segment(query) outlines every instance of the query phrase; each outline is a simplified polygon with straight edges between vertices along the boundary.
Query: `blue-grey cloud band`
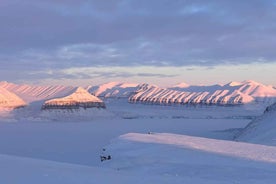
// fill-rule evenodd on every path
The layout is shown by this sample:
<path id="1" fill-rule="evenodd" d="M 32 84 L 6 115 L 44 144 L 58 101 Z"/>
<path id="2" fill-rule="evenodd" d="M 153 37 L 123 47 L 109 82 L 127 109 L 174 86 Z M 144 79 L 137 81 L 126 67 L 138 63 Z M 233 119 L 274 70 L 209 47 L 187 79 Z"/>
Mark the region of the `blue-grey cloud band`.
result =
<path id="1" fill-rule="evenodd" d="M 113 0 L 109 1 L 93 0 L 66 1 L 62 0 L 29 0 L 25 1 L 11 0 L 2 0 L 0 4 L 0 62 L 8 69 L 18 70 L 22 69 L 32 71 L 46 69 L 65 69 L 69 67 L 126 66 L 189 66 L 193 65 L 204 66 L 212 66 L 224 64 L 244 64 L 254 62 L 276 62 L 276 5 L 275 0 L 248 0 L 242 1 L 212 0 L 208 1 L 200 0 L 181 0 L 177 1 L 165 0 Z"/>

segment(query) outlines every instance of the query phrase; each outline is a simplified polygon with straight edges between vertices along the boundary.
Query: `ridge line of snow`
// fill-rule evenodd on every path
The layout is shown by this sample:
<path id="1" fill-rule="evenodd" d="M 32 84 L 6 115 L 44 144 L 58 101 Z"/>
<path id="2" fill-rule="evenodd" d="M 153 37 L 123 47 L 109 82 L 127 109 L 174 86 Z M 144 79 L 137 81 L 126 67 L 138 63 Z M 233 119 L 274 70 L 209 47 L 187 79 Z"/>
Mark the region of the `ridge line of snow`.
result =
<path id="1" fill-rule="evenodd" d="M 199 150 L 223 155 L 259 161 L 274 163 L 276 163 L 276 147 L 263 145 L 239 142 L 220 140 L 205 138 L 174 134 L 166 133 L 143 134 L 135 133 L 129 133 L 119 137 L 120 139 L 148 143 L 153 143 L 174 145 L 180 147 L 191 149 Z"/>

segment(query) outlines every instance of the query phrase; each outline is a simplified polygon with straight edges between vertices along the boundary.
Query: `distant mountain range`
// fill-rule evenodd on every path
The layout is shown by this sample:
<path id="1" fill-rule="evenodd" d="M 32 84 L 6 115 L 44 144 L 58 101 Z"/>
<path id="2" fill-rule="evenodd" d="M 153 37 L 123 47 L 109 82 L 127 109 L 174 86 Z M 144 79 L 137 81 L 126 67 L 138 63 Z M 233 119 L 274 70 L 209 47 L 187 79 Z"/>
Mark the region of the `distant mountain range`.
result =
<path id="1" fill-rule="evenodd" d="M 252 102 L 257 101 L 274 101 L 276 96 L 276 89 L 272 86 L 267 86 L 257 82 L 253 81 L 246 81 L 242 82 L 231 82 L 225 85 L 199 86 L 191 86 L 183 83 L 175 86 L 171 88 L 160 88 L 156 86 L 152 85 L 145 84 L 140 86 L 136 93 L 129 98 L 130 102 L 141 102 L 145 103 L 166 104 L 185 104 L 189 103 L 194 104 L 243 104 Z"/>
<path id="2" fill-rule="evenodd" d="M 168 88 L 161 88 L 155 85 L 130 83 L 112 82 L 96 86 L 90 86 L 84 87 L 88 92 L 98 97 L 105 98 L 128 98 L 129 102 L 134 103 L 166 104 L 188 104 L 186 103 L 195 104 L 242 104 L 261 101 L 264 102 L 274 102 L 276 98 L 276 91 L 275 87 L 263 84 L 253 81 L 245 81 L 241 82 L 233 82 L 223 85 L 199 86 L 195 86 L 184 83 L 178 84 Z M 56 98 L 64 97 L 69 95 L 76 91 L 78 87 L 58 85 L 60 86 L 40 86 L 21 84 L 15 84 L 7 82 L 0 82 L 0 88 L 3 88 L 0 92 L 2 104 L 11 104 L 12 101 L 21 102 L 13 105 L 15 106 L 33 102 L 36 101 L 44 101 Z"/>

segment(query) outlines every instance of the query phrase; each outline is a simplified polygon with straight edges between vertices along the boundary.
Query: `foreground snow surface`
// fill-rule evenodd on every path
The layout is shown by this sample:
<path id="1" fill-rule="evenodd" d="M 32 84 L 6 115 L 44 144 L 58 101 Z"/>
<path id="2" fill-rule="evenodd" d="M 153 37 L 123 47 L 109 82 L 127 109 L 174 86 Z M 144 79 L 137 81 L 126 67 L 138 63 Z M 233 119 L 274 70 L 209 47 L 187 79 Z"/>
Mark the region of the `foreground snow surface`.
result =
<path id="1" fill-rule="evenodd" d="M 146 133 L 150 131 L 157 132 L 166 132 L 211 138 L 222 139 L 230 139 L 234 137 L 232 131 L 224 131 L 225 129 L 245 127 L 249 120 L 215 119 L 130 119 L 112 119 L 110 120 L 99 120 L 88 122 L 43 122 L 26 122 L 22 121 L 16 122 L 0 122 L 0 154 L 12 155 L 35 158 L 82 165 L 97 166 L 100 162 L 99 156 L 103 147 L 109 144 L 111 140 L 116 138 L 123 134 L 133 132 Z"/>
<path id="2" fill-rule="evenodd" d="M 58 183 L 115 183 L 130 183 L 134 184 L 143 183 L 192 183 L 201 184 L 216 183 L 275 183 L 276 179 L 276 147 L 226 141 L 172 134 L 162 133 L 144 134 L 130 133 L 121 136 L 113 141 L 110 145 L 106 147 L 106 154 L 111 154 L 112 160 L 103 162 L 99 167 L 87 166 L 49 161 L 3 155 L 0 155 L 0 183 L 49 183 L 53 184 Z"/>
<path id="3" fill-rule="evenodd" d="M 107 148 L 107 152 L 112 156 L 112 160 L 104 163 L 105 167 L 111 167 L 120 171 L 128 171 L 142 174 L 143 179 L 157 174 L 161 177 L 164 177 L 163 183 L 180 183 L 184 181 L 192 183 L 275 183 L 276 179 L 275 170 L 276 172 L 276 147 L 250 144 L 196 137 L 164 133 L 142 134 L 134 133 L 130 133 L 122 136 Z M 170 182 L 166 181 L 166 176 L 174 177 Z"/>

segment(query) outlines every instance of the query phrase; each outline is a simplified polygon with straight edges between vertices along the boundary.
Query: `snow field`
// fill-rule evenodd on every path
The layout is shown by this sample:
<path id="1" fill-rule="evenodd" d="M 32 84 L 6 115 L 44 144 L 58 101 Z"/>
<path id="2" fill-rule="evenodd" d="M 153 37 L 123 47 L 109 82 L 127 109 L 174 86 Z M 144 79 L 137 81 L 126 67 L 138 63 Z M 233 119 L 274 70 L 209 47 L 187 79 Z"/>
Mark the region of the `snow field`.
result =
<path id="1" fill-rule="evenodd" d="M 189 181 L 193 183 L 274 183 L 276 179 L 275 170 L 276 172 L 276 147 L 226 141 L 172 134 L 164 133 L 140 134 L 134 133 L 130 133 L 121 136 L 106 147 L 106 154 L 111 154 L 112 160 L 103 162 L 103 167 L 125 172 L 138 173 L 146 180 L 154 175 L 159 175 L 160 178 L 168 176 L 175 177 L 170 181 L 173 183 L 180 183 L 184 181 Z M 165 180 L 160 183 L 166 183 Z"/>
<path id="2" fill-rule="evenodd" d="M 228 141 L 232 139 L 240 129 L 246 126 L 242 140 L 255 143 L 273 145 L 271 138 L 275 135 L 274 126 L 275 114 L 261 116 L 247 126 L 251 119 L 261 114 L 267 103 L 253 103 L 241 106 L 224 106 L 190 105 L 185 106 L 171 105 L 165 106 L 134 104 L 127 103 L 127 97 L 139 88 L 139 84 L 111 83 L 97 87 L 90 87 L 85 88 L 92 92 L 104 97 L 125 97 L 121 99 L 104 99 L 107 109 L 41 111 L 41 106 L 46 99 L 65 96 L 77 89 L 73 87 L 53 86 L 44 87 L 23 85 L 18 85 L 2 82 L 1 86 L 18 95 L 31 104 L 27 107 L 14 110 L 3 108 L 0 115 L 0 183 L 116 183 L 205 183 L 275 183 L 276 179 L 276 147 Z M 239 83 L 234 82 L 226 85 L 202 86 L 179 85 L 177 91 L 173 89 L 161 89 L 154 85 L 151 91 L 139 89 L 141 94 L 146 95 L 140 99 L 147 101 L 149 97 L 169 103 L 173 101 L 181 102 L 183 97 L 189 102 L 188 98 L 193 97 L 195 102 L 200 102 L 211 93 L 209 101 L 219 101 L 223 98 L 228 100 L 240 101 L 241 97 L 245 97 L 251 101 L 251 97 L 267 99 L 268 104 L 273 99 L 275 88 L 262 85 L 253 81 L 246 81 Z M 100 162 L 100 155 L 111 156 L 111 160 Z M 84 96 L 72 96 L 79 99 Z"/>

